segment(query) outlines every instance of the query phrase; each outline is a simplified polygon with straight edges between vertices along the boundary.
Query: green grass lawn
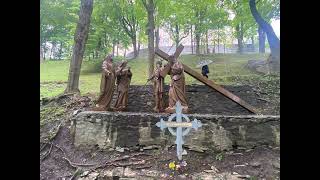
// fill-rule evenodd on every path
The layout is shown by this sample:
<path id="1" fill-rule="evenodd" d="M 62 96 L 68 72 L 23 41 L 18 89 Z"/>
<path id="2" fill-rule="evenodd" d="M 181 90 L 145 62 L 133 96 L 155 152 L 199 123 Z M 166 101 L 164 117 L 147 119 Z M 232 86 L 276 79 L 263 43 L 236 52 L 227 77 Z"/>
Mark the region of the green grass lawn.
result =
<path id="1" fill-rule="evenodd" d="M 244 55 L 236 54 L 217 54 L 203 57 L 201 59 L 210 59 L 215 62 L 209 65 L 209 79 L 213 80 L 217 83 L 223 85 L 234 85 L 238 83 L 240 78 L 243 78 L 255 76 L 260 76 L 244 67 L 248 60 L 257 59 L 266 59 L 268 54 L 242 54 Z M 68 72 L 70 61 L 63 60 L 65 61 L 47 61 L 40 64 L 40 98 L 56 96 L 60 94 L 64 91 L 68 77 Z M 84 61 L 82 65 L 82 71 L 80 77 L 80 90 L 82 94 L 91 93 L 98 93 L 100 84 L 101 73 L 93 71 L 94 67 L 99 67 L 101 61 Z M 148 64 L 146 58 L 138 58 L 133 60 L 129 60 L 128 64 L 131 68 L 133 75 L 131 84 L 138 85 L 146 84 Z M 200 72 L 202 69 L 196 68 L 196 64 L 200 59 L 200 57 L 193 55 L 183 55 L 180 57 L 180 61 Z M 201 84 L 201 83 L 187 74 L 186 75 L 186 84 Z M 167 83 L 171 80 L 168 75 L 165 81 Z"/>

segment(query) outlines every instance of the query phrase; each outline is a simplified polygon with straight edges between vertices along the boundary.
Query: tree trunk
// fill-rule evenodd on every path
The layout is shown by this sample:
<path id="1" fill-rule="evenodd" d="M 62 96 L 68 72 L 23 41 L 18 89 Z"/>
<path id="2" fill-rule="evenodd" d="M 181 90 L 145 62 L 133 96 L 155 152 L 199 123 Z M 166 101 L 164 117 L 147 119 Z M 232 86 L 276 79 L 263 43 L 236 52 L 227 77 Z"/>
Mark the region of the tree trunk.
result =
<path id="1" fill-rule="evenodd" d="M 206 32 L 206 50 L 207 52 L 205 53 L 209 54 L 210 52 L 209 47 L 208 34 L 208 29 Z"/>
<path id="2" fill-rule="evenodd" d="M 62 48 L 63 43 L 61 41 L 60 43 L 59 52 L 58 59 L 61 60 L 62 54 L 62 50 L 63 46 Z"/>
<path id="3" fill-rule="evenodd" d="M 147 12 L 148 16 L 148 59 L 149 63 L 148 72 L 148 76 L 149 78 L 152 77 L 154 70 L 154 60 L 155 56 L 154 45 L 154 31 L 155 27 L 154 22 L 154 9 L 155 11 L 154 2 L 153 0 L 148 0 L 148 2 L 146 5 Z"/>
<path id="4" fill-rule="evenodd" d="M 217 41 L 218 45 L 218 49 L 217 52 L 220 53 L 220 40 L 219 29 L 218 32 L 218 37 Z"/>
<path id="5" fill-rule="evenodd" d="M 119 41 L 117 44 L 116 53 L 117 51 L 117 56 L 119 56 Z"/>
<path id="6" fill-rule="evenodd" d="M 40 63 L 43 62 L 43 51 L 40 45 Z"/>
<path id="7" fill-rule="evenodd" d="M 255 51 L 254 38 L 255 37 L 251 36 L 252 45 L 252 49 L 254 53 Z"/>
<path id="8" fill-rule="evenodd" d="M 195 15 L 197 19 L 197 24 L 195 25 L 195 29 L 194 33 L 195 31 L 195 35 L 196 51 L 196 55 L 200 55 L 200 37 L 199 22 L 200 24 L 199 20 L 200 12 L 197 10 L 196 9 Z"/>
<path id="9" fill-rule="evenodd" d="M 52 43 L 52 45 L 49 58 L 51 61 L 53 58 L 53 54 L 55 47 L 55 43 Z"/>
<path id="10" fill-rule="evenodd" d="M 265 40 L 266 36 L 265 38 L 265 33 L 261 27 L 259 25 L 258 29 L 259 41 L 259 53 L 265 53 Z"/>
<path id="11" fill-rule="evenodd" d="M 242 54 L 243 52 L 243 35 L 242 30 L 242 26 L 241 24 L 243 23 L 239 22 L 241 23 L 237 25 L 236 28 L 237 35 L 238 45 L 238 53 Z"/>
<path id="12" fill-rule="evenodd" d="M 276 35 L 271 25 L 264 20 L 261 16 L 257 10 L 255 0 L 250 0 L 249 3 L 250 9 L 253 16 L 257 23 L 263 30 L 266 33 L 272 56 L 271 61 L 280 61 L 280 41 Z"/>
<path id="13" fill-rule="evenodd" d="M 141 45 L 140 39 L 138 42 L 138 55 L 140 53 Z"/>
<path id="14" fill-rule="evenodd" d="M 159 35 L 159 25 L 156 29 L 155 34 L 155 49 L 159 49 L 160 36 Z"/>
<path id="15" fill-rule="evenodd" d="M 93 0 L 81 0 L 81 2 L 79 14 L 79 20 L 77 24 L 76 33 L 75 31 L 74 41 L 73 52 L 70 64 L 67 88 L 66 87 L 65 93 L 71 93 L 73 92 L 80 93 L 79 86 L 79 81 L 81 66 L 85 49 L 86 42 L 88 38 L 89 27 L 90 25 L 90 20 L 93 8 Z"/>
<path id="16" fill-rule="evenodd" d="M 43 49 L 43 60 L 46 60 L 46 54 L 47 52 L 44 46 Z"/>
<path id="17" fill-rule="evenodd" d="M 179 33 L 179 27 L 177 23 L 176 22 L 175 29 L 175 35 L 176 33 L 175 38 L 176 50 L 178 48 L 179 44 L 179 38 L 180 40 Z"/>
<path id="18" fill-rule="evenodd" d="M 200 55 L 200 33 L 198 31 L 197 24 L 195 27 L 195 32 L 196 46 L 196 55 Z"/>
<path id="19" fill-rule="evenodd" d="M 108 36 L 106 32 L 105 34 L 104 43 L 104 47 L 105 49 L 108 45 L 107 46 L 108 42 Z"/>
<path id="20" fill-rule="evenodd" d="M 113 44 L 112 53 L 113 57 L 115 54 L 115 40 L 113 40 Z"/>
<path id="21" fill-rule="evenodd" d="M 69 52 L 68 50 L 69 54 L 68 52 L 68 58 L 70 58 L 71 60 L 73 51 L 73 46 L 72 46 L 70 47 L 69 48 Z"/>
<path id="22" fill-rule="evenodd" d="M 191 41 L 191 48 L 192 54 L 194 54 L 193 41 L 193 37 L 192 32 L 193 32 L 192 28 L 193 26 L 191 24 L 191 37 L 190 35 L 191 39 L 190 37 Z"/>
<path id="23" fill-rule="evenodd" d="M 100 51 L 103 47 L 102 43 L 102 39 L 101 39 L 98 41 L 98 45 L 96 49 L 96 59 L 99 59 L 100 57 L 100 52 L 99 54 Z"/>
<path id="24" fill-rule="evenodd" d="M 137 43 L 137 42 L 135 34 L 132 38 L 132 43 L 134 54 L 134 58 L 138 57 Z"/>
<path id="25" fill-rule="evenodd" d="M 224 53 L 225 55 L 226 46 L 225 48 L 225 43 L 223 44 L 224 48 Z"/>

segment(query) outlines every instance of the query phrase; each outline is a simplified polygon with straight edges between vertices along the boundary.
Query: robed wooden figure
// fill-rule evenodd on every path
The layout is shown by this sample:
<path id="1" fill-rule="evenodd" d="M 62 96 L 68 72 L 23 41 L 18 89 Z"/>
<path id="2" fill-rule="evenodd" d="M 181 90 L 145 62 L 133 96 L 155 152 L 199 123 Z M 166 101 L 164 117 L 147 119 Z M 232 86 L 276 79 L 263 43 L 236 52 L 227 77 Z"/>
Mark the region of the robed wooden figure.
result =
<path id="1" fill-rule="evenodd" d="M 105 59 L 102 64 L 102 74 L 100 88 L 100 94 L 97 100 L 96 106 L 93 110 L 103 111 L 107 111 L 110 110 L 110 106 L 112 99 L 114 91 L 115 83 L 115 71 L 113 63 L 112 55 L 108 55 Z"/>
<path id="2" fill-rule="evenodd" d="M 127 108 L 128 102 L 128 93 L 131 80 L 132 76 L 132 72 L 130 71 L 130 67 L 127 67 L 127 61 L 122 61 L 118 67 L 117 68 L 115 72 L 117 80 L 116 79 L 117 85 L 117 91 L 118 93 L 116 102 L 114 108 L 115 111 L 123 111 Z"/>
<path id="3" fill-rule="evenodd" d="M 164 78 L 165 77 L 161 76 L 161 71 L 163 70 L 162 63 L 161 61 L 157 61 L 156 65 L 156 69 L 154 71 L 153 76 L 149 79 L 153 79 L 154 85 L 154 89 L 155 107 L 152 109 L 156 112 L 163 112 L 164 110 L 164 101 L 163 97 L 164 89 Z"/>
<path id="4" fill-rule="evenodd" d="M 163 77 L 167 74 L 171 75 L 171 79 L 169 91 L 169 105 L 165 110 L 165 112 L 170 113 L 176 112 L 175 111 L 175 106 L 177 101 L 181 101 L 180 102 L 182 106 L 182 111 L 185 113 L 189 112 L 188 111 L 188 104 L 186 99 L 185 86 L 185 82 L 184 69 L 182 63 L 177 60 L 174 56 L 170 56 L 169 59 L 169 63 L 164 68 L 161 72 L 161 76 Z"/>

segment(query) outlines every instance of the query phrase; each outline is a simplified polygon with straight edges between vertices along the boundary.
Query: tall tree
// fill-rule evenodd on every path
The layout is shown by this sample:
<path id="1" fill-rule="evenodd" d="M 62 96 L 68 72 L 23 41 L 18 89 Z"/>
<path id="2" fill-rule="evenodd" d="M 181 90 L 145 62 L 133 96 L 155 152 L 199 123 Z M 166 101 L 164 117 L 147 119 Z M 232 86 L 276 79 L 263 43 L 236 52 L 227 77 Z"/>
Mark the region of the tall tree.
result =
<path id="1" fill-rule="evenodd" d="M 237 24 L 236 29 L 237 36 L 238 46 L 238 51 L 240 54 L 243 53 L 243 35 L 244 33 L 243 30 L 244 32 L 243 27 L 243 22 L 239 22 L 241 23 Z"/>
<path id="2" fill-rule="evenodd" d="M 178 47 L 178 46 L 182 40 L 188 36 L 190 32 L 191 24 L 190 26 L 191 17 L 190 10 L 191 12 L 190 4 L 185 1 L 172 0 L 172 1 L 168 3 L 166 7 L 167 15 L 163 24 L 166 29 L 168 32 L 171 38 L 175 43 L 176 47 Z"/>
<path id="3" fill-rule="evenodd" d="M 66 87 L 65 93 L 74 92 L 80 92 L 79 87 L 79 81 L 81 66 L 85 49 L 86 42 L 88 38 L 88 34 L 90 25 L 90 20 L 93 8 L 93 0 L 81 0 L 81 2 L 79 14 L 79 19 L 74 37 L 74 44 L 72 57 L 70 62 L 69 73 L 67 88 Z"/>
<path id="4" fill-rule="evenodd" d="M 238 42 L 238 52 L 243 54 L 244 42 L 245 37 L 251 37 L 252 35 L 252 27 L 255 26 L 255 22 L 250 13 L 249 7 L 245 0 L 231 0 L 226 2 L 230 11 L 234 14 L 234 18 L 232 20 L 232 25 L 234 29 L 235 27 L 235 37 L 237 38 Z M 256 31 L 253 32 L 256 34 Z"/>
<path id="5" fill-rule="evenodd" d="M 271 20 L 275 20 L 279 18 L 280 18 L 280 1 L 278 0 L 259 0 L 256 4 L 257 9 L 261 16 L 266 22 L 271 23 Z M 259 48 L 259 52 L 261 53 L 265 53 L 265 44 L 266 34 L 260 26 L 258 24 L 258 30 Z"/>
<path id="6" fill-rule="evenodd" d="M 196 51 L 196 55 L 200 55 L 200 39 L 203 32 L 201 31 L 203 31 L 202 27 L 203 23 L 204 15 L 206 11 L 206 9 L 201 7 L 197 7 L 197 9 L 195 11 L 196 22 L 195 25 L 195 32 L 194 30 L 195 35 Z"/>
<path id="7" fill-rule="evenodd" d="M 148 74 L 149 78 L 153 75 L 154 67 L 154 60 L 155 56 L 154 49 L 154 34 L 155 24 L 154 17 L 155 7 L 154 0 L 142 0 L 142 2 L 144 6 L 147 11 L 148 19 L 148 26 L 147 30 L 148 36 L 148 59 L 149 63 L 148 70 Z"/>
<path id="8" fill-rule="evenodd" d="M 257 10 L 256 5 L 256 1 L 254 0 L 250 0 L 249 2 L 250 8 L 252 15 L 256 21 L 266 34 L 270 48 L 272 57 L 271 60 L 272 62 L 276 61 L 280 61 L 280 41 L 278 37 L 276 35 L 271 25 L 262 18 L 260 14 Z"/>
<path id="9" fill-rule="evenodd" d="M 205 36 L 207 31 L 210 30 L 218 29 L 222 27 L 227 24 L 228 13 L 227 13 L 225 8 L 223 8 L 223 4 L 216 0 L 202 0 L 200 4 L 197 0 L 192 0 L 189 6 L 193 9 L 189 10 L 189 11 L 194 14 L 191 19 L 190 21 L 193 26 L 194 24 L 194 31 L 196 50 L 196 54 L 199 55 L 200 53 L 200 45 L 201 37 Z M 204 42 L 203 44 L 208 44 L 209 47 L 209 40 L 208 38 L 208 43 Z M 206 41 L 206 38 L 203 38 L 204 41 Z M 206 50 L 207 52 L 207 48 L 203 48 Z"/>
<path id="10" fill-rule="evenodd" d="M 54 0 L 56 1 L 48 0 L 41 0 L 40 3 L 40 46 L 41 50 L 42 58 L 45 59 L 47 53 L 52 51 L 52 58 L 56 59 L 57 58 L 61 59 L 61 58 L 69 56 L 69 50 L 72 45 L 72 37 L 73 37 L 76 24 L 79 7 L 80 2 L 73 0 L 67 0 L 69 1 L 61 0 Z M 56 46 L 52 46 L 52 44 L 58 44 L 57 48 L 53 48 Z"/>
<path id="11" fill-rule="evenodd" d="M 141 17 L 142 18 L 144 17 L 138 14 L 141 13 L 141 8 L 140 10 L 138 4 L 136 1 L 130 0 L 121 0 L 117 1 L 113 0 L 113 4 L 116 9 L 116 14 L 122 26 L 122 27 L 126 33 L 131 39 L 132 45 L 134 52 L 134 57 L 135 59 L 138 55 L 138 46 L 137 48 L 138 43 L 137 34 L 139 33 Z"/>
<path id="12" fill-rule="evenodd" d="M 95 0 L 95 6 L 92 13 L 90 27 L 89 35 L 86 47 L 85 54 L 89 58 L 93 53 L 97 59 L 98 58 L 103 57 L 107 54 L 111 53 L 115 55 L 116 48 L 121 46 L 125 48 L 130 45 L 130 38 L 125 32 L 120 23 L 116 14 L 117 7 L 115 9 L 111 0 Z"/>

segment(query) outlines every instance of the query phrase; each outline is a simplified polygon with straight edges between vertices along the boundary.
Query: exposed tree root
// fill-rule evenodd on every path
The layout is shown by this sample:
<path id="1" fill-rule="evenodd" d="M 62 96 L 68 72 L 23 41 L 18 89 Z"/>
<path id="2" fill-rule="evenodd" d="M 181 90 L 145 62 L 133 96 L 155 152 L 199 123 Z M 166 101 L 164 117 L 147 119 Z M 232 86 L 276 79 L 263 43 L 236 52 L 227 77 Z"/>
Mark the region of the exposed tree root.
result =
<path id="1" fill-rule="evenodd" d="M 41 159 L 41 162 L 50 154 L 52 150 L 53 145 L 52 142 L 49 150 Z"/>
<path id="2" fill-rule="evenodd" d="M 40 148 L 40 152 L 42 152 L 42 151 L 48 144 L 52 145 L 54 140 L 58 134 L 61 128 L 62 122 L 58 125 L 56 133 L 47 141 L 49 142 L 42 142 L 44 145 Z M 51 146 L 50 150 L 52 148 Z"/>

